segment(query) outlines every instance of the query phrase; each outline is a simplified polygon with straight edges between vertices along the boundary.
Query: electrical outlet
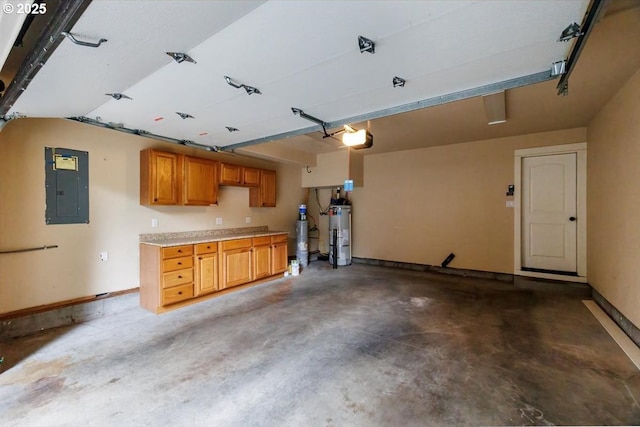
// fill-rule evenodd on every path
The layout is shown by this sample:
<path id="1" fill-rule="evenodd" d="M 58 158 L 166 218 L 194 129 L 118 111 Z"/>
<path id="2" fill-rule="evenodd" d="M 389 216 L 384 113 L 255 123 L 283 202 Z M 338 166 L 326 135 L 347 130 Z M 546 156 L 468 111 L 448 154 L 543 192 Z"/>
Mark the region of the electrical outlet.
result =
<path id="1" fill-rule="evenodd" d="M 249 224 L 250 222 L 251 224 L 251 217 L 247 216 L 246 218 L 245 216 L 245 223 Z"/>
<path id="2" fill-rule="evenodd" d="M 104 251 L 105 252 L 100 252 L 100 260 L 103 261 L 107 261 L 108 259 L 108 252 Z"/>
<path id="3" fill-rule="evenodd" d="M 224 220 L 220 217 L 217 217 L 216 220 L 216 225 L 222 225 L 223 221 Z"/>
<path id="4" fill-rule="evenodd" d="M 158 226 L 158 219 L 156 218 L 152 218 L 151 221 L 151 227 L 153 228 L 157 228 Z"/>

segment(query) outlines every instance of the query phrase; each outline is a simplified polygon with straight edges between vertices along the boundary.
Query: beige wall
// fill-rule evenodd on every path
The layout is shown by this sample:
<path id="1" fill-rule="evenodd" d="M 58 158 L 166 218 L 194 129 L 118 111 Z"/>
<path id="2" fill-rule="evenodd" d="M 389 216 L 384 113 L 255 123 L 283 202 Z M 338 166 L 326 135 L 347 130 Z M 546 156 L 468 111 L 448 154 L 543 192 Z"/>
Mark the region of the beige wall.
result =
<path id="1" fill-rule="evenodd" d="M 588 276 L 590 284 L 631 321 L 640 328 L 640 263 L 638 259 L 640 252 L 640 156 L 640 70 L 638 70 L 588 125 L 588 233 Z"/>
<path id="2" fill-rule="evenodd" d="M 582 142 L 586 142 L 586 128 L 565 130 L 390 153 L 365 156 L 364 173 L 365 186 L 353 191 L 353 256 L 434 265 L 439 265 L 452 251 L 456 256 L 450 267 L 497 272 L 513 273 L 513 209 L 505 207 L 507 186 L 514 182 L 514 150 L 526 148 Z"/>
<path id="3" fill-rule="evenodd" d="M 139 233 L 170 232 L 247 226 L 244 217 L 252 217 L 251 226 L 266 225 L 273 229 L 289 231 L 294 240 L 297 205 L 303 201 L 299 167 L 281 165 L 234 156 L 224 156 L 60 119 L 20 119 L 10 122 L 0 133 L 0 250 L 59 244 L 59 248 L 45 251 L 0 255 L 0 313 L 97 294 L 138 287 L 138 238 Z M 218 207 L 145 207 L 139 205 L 139 151 L 148 147 L 153 147 L 277 170 L 277 208 L 249 208 L 249 189 L 233 187 L 220 187 Z M 46 146 L 89 151 L 90 209 L 90 224 L 46 225 L 44 221 L 45 201 L 44 180 L 44 150 Z M 102 262 L 99 258 L 100 251 L 108 251 L 110 260 Z M 159 219 L 159 228 L 151 228 L 151 218 Z M 215 226 L 215 217 L 223 217 L 223 225 Z"/>

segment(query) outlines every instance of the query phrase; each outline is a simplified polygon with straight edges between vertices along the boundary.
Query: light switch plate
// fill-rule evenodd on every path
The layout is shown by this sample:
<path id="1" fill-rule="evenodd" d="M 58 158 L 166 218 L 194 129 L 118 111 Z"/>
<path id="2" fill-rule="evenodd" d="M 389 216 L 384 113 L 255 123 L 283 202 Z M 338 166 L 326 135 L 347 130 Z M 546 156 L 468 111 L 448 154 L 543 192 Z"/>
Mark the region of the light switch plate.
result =
<path id="1" fill-rule="evenodd" d="M 251 217 L 247 216 L 246 218 L 245 216 L 245 223 L 249 224 L 250 222 L 251 224 Z"/>
<path id="2" fill-rule="evenodd" d="M 156 218 L 152 218 L 151 221 L 151 227 L 153 228 L 157 228 L 158 226 L 158 219 Z"/>
<path id="3" fill-rule="evenodd" d="M 216 225 L 222 225 L 223 221 L 221 217 L 217 217 L 216 220 Z"/>
<path id="4" fill-rule="evenodd" d="M 507 200 L 506 203 L 506 207 L 510 208 L 514 208 L 514 201 L 512 200 Z"/>
<path id="5" fill-rule="evenodd" d="M 100 260 L 103 261 L 107 261 L 108 259 L 108 252 L 104 251 L 105 252 L 100 252 Z"/>

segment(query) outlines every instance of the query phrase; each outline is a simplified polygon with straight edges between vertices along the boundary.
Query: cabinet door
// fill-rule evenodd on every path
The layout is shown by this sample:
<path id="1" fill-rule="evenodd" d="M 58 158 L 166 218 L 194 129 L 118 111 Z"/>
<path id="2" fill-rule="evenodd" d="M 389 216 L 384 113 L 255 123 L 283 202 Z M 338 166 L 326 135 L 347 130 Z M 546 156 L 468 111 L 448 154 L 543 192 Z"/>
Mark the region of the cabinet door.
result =
<path id="1" fill-rule="evenodd" d="M 144 205 L 177 205 L 180 201 L 180 196 L 181 164 L 182 158 L 181 154 L 163 152 L 149 149 L 141 152 L 140 163 L 141 182 L 140 193 L 140 203 Z"/>
<path id="2" fill-rule="evenodd" d="M 280 241 L 282 242 L 277 242 L 272 245 L 271 262 L 272 262 L 271 273 L 272 275 L 282 273 L 287 270 L 288 264 L 287 241 Z"/>
<path id="3" fill-rule="evenodd" d="M 230 164 L 224 163 L 220 163 L 220 177 L 219 183 L 222 185 L 241 185 L 242 181 L 242 167 L 237 165 Z"/>
<path id="4" fill-rule="evenodd" d="M 256 246 L 253 249 L 253 260 L 254 272 L 253 279 L 256 280 L 262 278 L 271 276 L 271 250 L 270 245 L 266 244 L 268 245 Z"/>
<path id="5" fill-rule="evenodd" d="M 247 167 L 243 167 L 243 185 L 250 187 L 259 187 L 260 183 L 260 169 L 253 168 Z"/>
<path id="6" fill-rule="evenodd" d="M 183 192 L 183 205 L 211 205 L 217 203 L 218 178 L 217 173 L 217 162 L 212 160 L 187 156 L 184 159 L 183 179 L 184 183 Z"/>
<path id="7" fill-rule="evenodd" d="M 251 248 L 241 248 L 222 251 L 223 269 L 223 288 L 227 288 L 243 284 L 252 281 L 252 253 Z"/>
<path id="8" fill-rule="evenodd" d="M 250 188 L 250 207 L 276 207 L 276 172 L 271 170 L 260 170 L 260 186 L 257 188 Z"/>
<path id="9" fill-rule="evenodd" d="M 218 290 L 218 277 L 219 273 L 218 268 L 218 253 L 206 253 L 208 254 L 196 255 L 196 270 L 195 295 L 197 296 L 213 292 Z"/>

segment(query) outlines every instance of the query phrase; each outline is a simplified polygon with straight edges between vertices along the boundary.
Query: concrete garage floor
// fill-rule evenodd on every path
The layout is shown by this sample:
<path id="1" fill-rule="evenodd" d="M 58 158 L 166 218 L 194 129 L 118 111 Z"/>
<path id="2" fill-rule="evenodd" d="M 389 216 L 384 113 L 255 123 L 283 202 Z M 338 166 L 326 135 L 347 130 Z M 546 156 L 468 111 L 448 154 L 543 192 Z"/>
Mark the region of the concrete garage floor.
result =
<path id="1" fill-rule="evenodd" d="M 0 344 L 0 353 L 5 359 L 0 376 L 0 426 L 64 425 L 69 426 L 373 426 L 613 424 L 640 424 L 640 373 L 581 302 L 580 297 L 520 289 L 500 282 L 360 265 L 331 270 L 328 264 L 315 262 L 298 277 L 274 281 L 173 312 L 157 316 L 137 308 L 75 326 L 55 329 Z"/>

